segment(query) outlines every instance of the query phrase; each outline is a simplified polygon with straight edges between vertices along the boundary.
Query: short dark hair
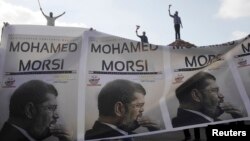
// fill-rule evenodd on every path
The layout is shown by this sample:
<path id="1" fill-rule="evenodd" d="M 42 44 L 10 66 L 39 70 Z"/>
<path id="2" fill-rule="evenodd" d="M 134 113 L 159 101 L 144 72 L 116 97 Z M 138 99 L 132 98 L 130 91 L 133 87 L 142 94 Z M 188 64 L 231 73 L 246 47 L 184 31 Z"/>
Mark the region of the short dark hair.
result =
<path id="1" fill-rule="evenodd" d="M 176 96 L 180 103 L 186 102 L 189 101 L 190 97 L 190 94 L 193 89 L 197 89 L 200 90 L 206 87 L 207 85 L 207 83 L 205 83 L 207 79 L 209 79 L 216 80 L 216 79 L 212 74 L 202 71 L 194 75 L 190 78 L 187 80 L 177 88 L 175 92 L 176 92 Z"/>
<path id="2" fill-rule="evenodd" d="M 101 90 L 98 96 L 98 105 L 99 115 L 108 116 L 114 116 L 114 107 L 115 103 L 120 101 L 121 102 L 125 104 L 127 104 L 133 101 L 134 97 L 134 93 L 137 92 L 141 93 L 146 96 L 146 92 L 142 85 L 138 83 L 127 80 L 119 79 L 117 79 L 106 84 Z"/>
<path id="3" fill-rule="evenodd" d="M 26 82 L 21 85 L 16 89 L 11 97 L 9 107 L 10 117 L 16 117 L 25 118 L 25 112 L 24 114 L 25 105 L 30 102 L 32 102 L 35 104 L 40 104 L 48 99 L 46 99 L 46 94 L 48 93 L 58 96 L 58 93 L 56 89 L 53 85 L 47 83 L 40 80 L 31 80 L 27 82 Z"/>

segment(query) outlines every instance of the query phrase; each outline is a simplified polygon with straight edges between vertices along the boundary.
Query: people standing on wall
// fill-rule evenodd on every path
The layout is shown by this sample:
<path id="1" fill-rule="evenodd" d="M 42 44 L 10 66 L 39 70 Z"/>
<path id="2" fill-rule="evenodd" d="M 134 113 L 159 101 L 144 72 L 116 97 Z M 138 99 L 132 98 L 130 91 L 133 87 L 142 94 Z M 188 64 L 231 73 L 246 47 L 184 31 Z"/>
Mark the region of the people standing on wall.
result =
<path id="1" fill-rule="evenodd" d="M 137 25 L 136 31 L 136 35 L 140 38 L 142 43 L 148 43 L 148 39 L 146 35 L 146 32 L 144 30 L 143 33 L 144 34 L 140 35 L 138 33 L 138 29 L 141 27 Z"/>
<path id="2" fill-rule="evenodd" d="M 61 14 L 55 17 L 53 17 L 53 13 L 51 11 L 48 17 L 43 11 L 41 7 L 40 9 L 41 11 L 44 16 L 47 20 L 47 25 L 50 26 L 55 26 L 55 20 L 65 14 L 65 12 L 64 12 Z"/>
<path id="3" fill-rule="evenodd" d="M 182 24 L 181 19 L 178 15 L 178 11 L 176 11 L 174 15 L 171 14 L 170 9 L 171 5 L 169 5 L 169 11 L 168 9 L 169 13 L 169 16 L 173 18 L 174 22 L 175 34 L 176 40 L 180 39 L 179 40 L 181 39 L 180 32 L 180 27 L 184 28 L 183 27 Z"/>

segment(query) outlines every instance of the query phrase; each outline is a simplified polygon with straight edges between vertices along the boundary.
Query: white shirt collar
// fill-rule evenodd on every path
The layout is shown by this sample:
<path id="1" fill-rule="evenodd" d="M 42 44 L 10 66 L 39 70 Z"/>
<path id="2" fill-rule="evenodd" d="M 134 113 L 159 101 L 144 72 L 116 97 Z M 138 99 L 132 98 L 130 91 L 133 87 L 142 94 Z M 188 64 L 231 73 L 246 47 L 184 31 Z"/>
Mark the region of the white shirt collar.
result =
<path id="1" fill-rule="evenodd" d="M 214 122 L 214 119 L 211 118 L 200 112 L 188 109 L 182 109 L 196 114 L 197 114 L 203 117 L 209 121 L 212 122 Z"/>
<path id="2" fill-rule="evenodd" d="M 31 141 L 37 141 L 35 139 L 30 136 L 27 132 L 27 131 L 22 128 L 17 126 L 18 125 L 11 124 L 11 125 L 21 132 L 21 133 Z"/>
<path id="3" fill-rule="evenodd" d="M 101 123 L 106 125 L 110 127 L 115 130 L 124 135 L 128 135 L 128 133 L 120 129 L 116 126 L 115 125 L 103 122 L 101 122 Z"/>

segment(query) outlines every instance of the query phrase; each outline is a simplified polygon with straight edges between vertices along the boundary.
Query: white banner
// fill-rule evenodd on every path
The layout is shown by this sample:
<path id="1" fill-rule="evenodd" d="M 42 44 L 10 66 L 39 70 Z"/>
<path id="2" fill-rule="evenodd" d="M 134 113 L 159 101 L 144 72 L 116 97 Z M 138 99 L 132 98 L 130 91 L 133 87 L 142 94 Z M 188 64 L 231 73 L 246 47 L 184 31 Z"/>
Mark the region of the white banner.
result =
<path id="1" fill-rule="evenodd" d="M 159 103 L 164 91 L 164 74 L 163 53 L 164 49 L 162 46 L 158 46 L 149 44 L 144 44 L 130 40 L 108 35 L 99 37 L 98 34 L 92 34 L 84 38 L 89 38 L 88 42 L 87 51 L 88 56 L 87 67 L 87 72 L 86 81 L 87 85 L 85 99 L 86 99 L 85 107 L 86 105 L 85 116 L 85 130 L 88 130 L 92 128 L 95 122 L 99 118 L 99 114 L 97 106 L 98 104 L 97 98 L 100 91 L 107 83 L 118 80 L 128 80 L 142 85 L 146 92 L 145 99 L 143 102 L 144 106 L 143 117 L 140 117 L 142 113 L 136 113 L 134 120 L 138 118 L 148 118 L 153 121 L 159 125 L 159 129 L 165 129 L 165 127 L 162 116 Z M 133 131 L 135 133 L 139 133 L 148 132 L 150 131 L 146 128 L 142 126 Z M 103 101 L 112 102 L 112 100 L 108 101 L 110 99 L 103 99 Z M 95 138 L 94 136 L 90 136 L 85 139 Z"/>
<path id="2" fill-rule="evenodd" d="M 230 44 L 225 44 L 214 46 L 186 49 L 173 49 L 171 52 L 171 59 L 176 61 L 171 61 L 172 77 L 172 83 L 170 91 L 166 96 L 166 103 L 169 110 L 170 117 L 173 128 L 199 126 L 217 123 L 228 122 L 242 118 L 248 117 L 249 114 L 246 109 L 247 105 L 243 101 L 245 93 L 238 85 L 242 80 L 237 79 L 238 70 L 233 67 L 231 60 L 233 57 L 228 54 L 237 44 L 232 43 Z M 228 109 L 234 108 L 234 112 Z"/>
<path id="3" fill-rule="evenodd" d="M 1 105 L 0 107 L 1 115 L 0 124 L 1 129 L 7 120 L 9 124 L 13 120 L 11 119 L 20 118 L 20 125 L 19 127 L 24 129 L 29 133 L 36 128 L 40 128 L 37 133 L 47 131 L 43 128 L 52 128 L 52 126 L 63 126 L 71 135 L 75 141 L 77 138 L 77 132 L 78 96 L 79 66 L 80 54 L 82 46 L 82 34 L 85 29 L 79 28 L 65 28 L 41 26 L 8 26 L 4 28 L 3 39 L 1 45 L 1 49 L 4 53 L 4 59 L 0 61 L 3 62 L 3 69 L 2 82 L 0 92 Z M 58 93 L 57 102 L 49 101 L 49 104 L 45 102 L 45 104 L 48 108 L 48 110 L 56 110 L 50 107 L 48 106 L 56 106 L 57 110 L 53 115 L 43 114 L 41 112 L 40 118 L 45 118 L 41 121 L 35 124 L 42 124 L 36 127 L 32 126 L 34 123 L 30 122 L 30 128 L 26 129 L 22 127 L 23 118 L 12 116 L 10 116 L 9 111 L 10 100 L 13 99 L 12 95 L 15 90 L 17 94 L 22 92 L 16 89 L 22 85 L 23 87 L 27 81 L 27 84 L 37 83 L 37 86 L 24 87 L 33 94 L 32 89 L 37 89 L 37 92 L 42 91 L 43 87 L 39 85 L 40 83 L 33 80 L 39 80 L 47 84 L 50 84 L 54 86 Z M 14 96 L 22 101 L 29 100 L 27 97 Z M 44 137 L 52 135 L 58 136 L 58 133 L 51 132 Z M 20 109 L 13 109 L 16 110 L 24 110 L 27 109 L 20 104 Z M 46 140 L 55 140 L 56 138 L 52 136 Z M 33 100 L 33 103 L 39 105 L 37 100 Z M 31 118 L 33 120 L 39 120 L 36 116 Z M 39 97 L 41 100 L 43 97 Z"/>
<path id="4" fill-rule="evenodd" d="M 88 31 L 82 28 L 75 28 L 40 26 L 20 26 L 11 25 L 4 28 L 0 51 L 1 80 L 0 95 L 0 109 L 1 113 L 0 120 L 0 140 L 12 139 L 12 133 L 8 132 L 7 127 L 20 131 L 22 137 L 27 138 L 50 140 L 64 139 L 69 140 L 92 140 L 126 138 L 147 135 L 215 124 L 241 120 L 249 120 L 250 106 L 249 100 L 250 96 L 249 81 L 250 72 L 249 67 L 250 37 L 218 45 L 205 46 L 194 48 L 170 47 L 143 43 L 94 31 Z M 37 96 L 33 100 L 33 94 Z M 25 96 L 27 94 L 32 96 Z"/>

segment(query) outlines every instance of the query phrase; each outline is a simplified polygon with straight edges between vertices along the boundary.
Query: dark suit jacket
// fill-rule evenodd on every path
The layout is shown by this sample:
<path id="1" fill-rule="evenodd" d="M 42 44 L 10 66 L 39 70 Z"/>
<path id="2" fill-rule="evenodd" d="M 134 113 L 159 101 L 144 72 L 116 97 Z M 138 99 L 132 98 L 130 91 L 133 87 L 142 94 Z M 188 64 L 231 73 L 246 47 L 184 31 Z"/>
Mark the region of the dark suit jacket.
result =
<path id="1" fill-rule="evenodd" d="M 172 123 L 173 127 L 176 127 L 185 126 L 199 124 L 205 123 L 209 123 L 210 121 L 203 117 L 197 114 L 181 109 L 183 108 L 178 108 L 177 116 L 176 117 L 172 119 Z"/>
<path id="2" fill-rule="evenodd" d="M 86 131 L 85 136 L 85 140 L 93 139 L 106 138 L 110 137 L 123 136 L 123 134 L 121 134 L 121 133 L 106 125 L 101 123 L 102 122 L 96 121 L 92 129 Z M 125 138 L 124 140 L 126 140 Z"/>
<path id="3" fill-rule="evenodd" d="M 7 122 L 6 121 L 3 127 L 0 132 L 0 141 L 29 141 L 29 139 L 27 138 L 18 130 L 9 123 Z"/>

